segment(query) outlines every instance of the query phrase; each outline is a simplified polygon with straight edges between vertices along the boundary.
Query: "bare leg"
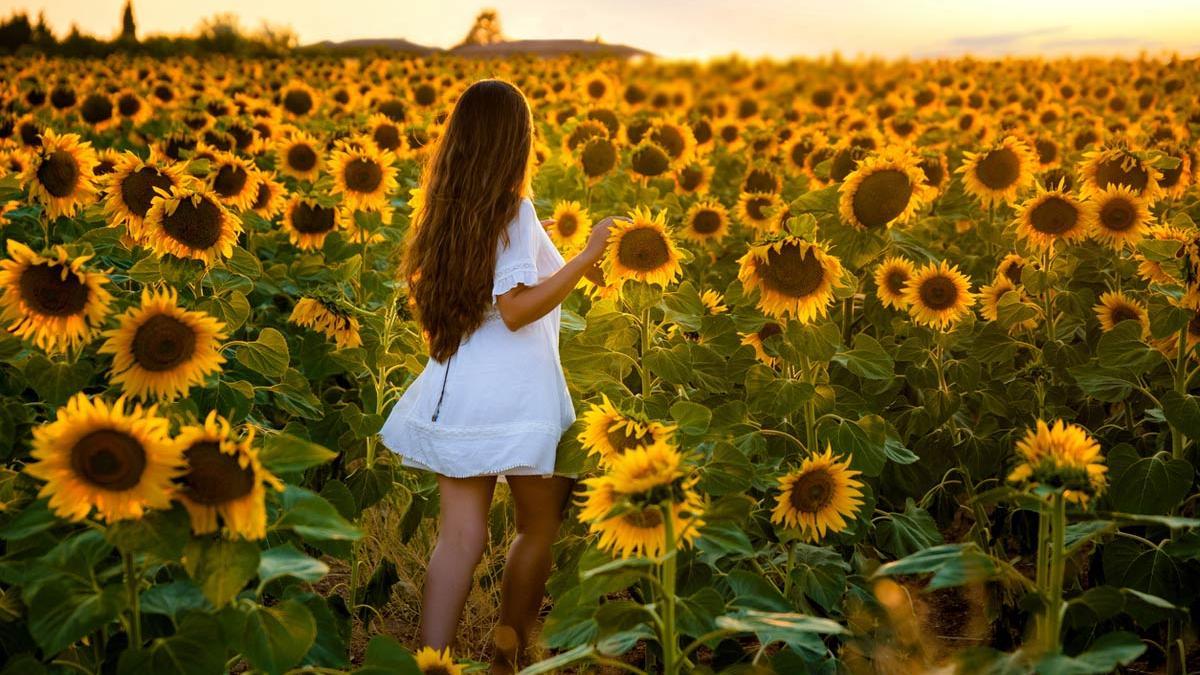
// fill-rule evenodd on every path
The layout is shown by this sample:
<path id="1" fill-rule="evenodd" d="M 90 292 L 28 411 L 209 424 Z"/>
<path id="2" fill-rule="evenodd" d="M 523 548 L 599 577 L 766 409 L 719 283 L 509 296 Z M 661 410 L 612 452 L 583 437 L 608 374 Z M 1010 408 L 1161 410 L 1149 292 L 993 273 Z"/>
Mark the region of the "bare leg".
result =
<path id="1" fill-rule="evenodd" d="M 424 644 L 439 650 L 449 646 L 454 640 L 461 614 L 473 581 L 473 575 L 486 547 L 488 539 L 487 518 L 496 480 L 493 475 L 467 478 L 451 478 L 439 475 L 438 480 L 441 510 L 437 543 L 429 561 L 424 588 L 420 632 Z"/>
<path id="2" fill-rule="evenodd" d="M 503 574 L 500 613 L 500 624 L 513 627 L 522 647 L 527 644 L 530 633 L 537 619 L 552 564 L 551 548 L 556 539 L 574 480 L 566 477 L 508 476 L 516 507 L 516 519 L 517 533 L 511 545 Z"/>

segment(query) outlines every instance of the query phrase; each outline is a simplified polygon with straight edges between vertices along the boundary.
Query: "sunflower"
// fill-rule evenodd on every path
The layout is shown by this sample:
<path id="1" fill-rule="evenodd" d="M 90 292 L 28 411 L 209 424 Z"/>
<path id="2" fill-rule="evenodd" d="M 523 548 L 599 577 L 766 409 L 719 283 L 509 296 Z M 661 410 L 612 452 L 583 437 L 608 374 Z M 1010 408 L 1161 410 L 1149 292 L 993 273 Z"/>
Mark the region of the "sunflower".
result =
<path id="1" fill-rule="evenodd" d="M 31 340 L 36 346 L 52 354 L 77 348 L 89 342 L 98 333 L 108 314 L 112 297 L 106 288 L 107 278 L 104 274 L 85 270 L 82 266 L 91 256 L 71 258 L 61 246 L 56 247 L 50 256 L 40 255 L 15 239 L 7 239 L 8 259 L 0 261 L 0 321 L 7 323 L 7 330 L 21 338 Z"/>
<path id="2" fill-rule="evenodd" d="M 293 81 L 281 90 L 279 97 L 280 105 L 287 114 L 294 118 L 302 118 L 308 116 L 317 109 L 319 100 L 317 93 L 311 86 L 299 81 Z"/>
<path id="3" fill-rule="evenodd" d="M 49 507 L 57 516 L 74 521 L 83 520 L 94 509 L 100 519 L 107 522 L 141 518 L 147 509 L 168 509 L 172 495 L 172 479 L 182 471 L 182 458 L 178 449 L 169 439 L 169 420 L 158 416 L 155 407 L 145 408 L 138 405 L 127 411 L 124 396 L 110 405 L 100 398 L 91 399 L 79 392 L 57 411 L 55 419 L 34 429 L 31 455 L 35 461 L 25 467 L 25 472 L 46 482 L 38 496 L 49 497 Z"/>
<path id="4" fill-rule="evenodd" d="M 1172 199 L 1178 199 L 1184 196 L 1193 181 L 1193 159 L 1191 153 L 1181 146 L 1169 146 L 1163 150 L 1180 162 L 1178 166 L 1172 169 L 1159 169 L 1158 183 L 1163 195 Z"/>
<path id="5" fill-rule="evenodd" d="M 191 183 L 172 188 L 168 196 L 158 196 L 153 199 L 143 224 L 143 232 L 146 243 L 160 255 L 170 254 L 180 258 L 200 260 L 211 266 L 217 259 L 230 257 L 242 230 L 241 220 L 224 206 L 215 194 L 206 188 Z"/>
<path id="6" fill-rule="evenodd" d="M 778 323 L 767 321 L 757 331 L 746 334 L 740 334 L 742 345 L 750 346 L 754 349 L 756 358 L 761 362 L 769 366 L 773 366 L 777 363 L 778 359 L 768 353 L 765 348 L 765 344 L 768 339 L 783 334 L 783 327 Z"/>
<path id="7" fill-rule="evenodd" d="M 276 164 L 277 169 L 285 174 L 301 180 L 312 181 L 316 179 L 322 166 L 322 155 L 317 139 L 311 135 L 303 132 L 294 132 L 281 139 L 275 144 Z"/>
<path id="8" fill-rule="evenodd" d="M 843 271 L 840 261 L 828 253 L 823 246 L 794 236 L 785 236 L 753 246 L 738 260 L 740 267 L 738 277 L 747 291 L 757 289 L 759 293 L 758 307 L 765 313 L 775 318 L 785 318 L 789 315 L 804 324 L 827 315 L 828 307 L 832 303 L 834 286 L 839 284 Z"/>
<path id="9" fill-rule="evenodd" d="M 674 171 L 675 193 L 682 195 L 692 194 L 702 195 L 708 192 L 715 169 L 710 165 L 701 161 L 693 161 Z"/>
<path id="10" fill-rule="evenodd" d="M 151 105 L 134 91 L 127 89 L 117 92 L 115 103 L 116 112 L 122 118 L 135 124 L 148 120 L 152 113 Z"/>
<path id="11" fill-rule="evenodd" d="M 775 193 L 741 193 L 737 203 L 736 212 L 740 221 L 744 224 L 756 230 L 763 231 L 773 231 L 774 217 L 779 209 L 784 205 L 779 195 Z"/>
<path id="12" fill-rule="evenodd" d="M 203 312 L 180 308 L 176 289 L 168 288 L 153 291 L 146 287 L 142 293 L 141 304 L 130 308 L 118 318 L 119 326 L 104 332 L 106 340 L 98 352 L 113 355 L 110 383 L 121 386 L 125 393 L 143 399 L 154 397 L 169 399 L 184 395 L 193 386 L 202 384 L 209 375 L 219 372 L 225 360 L 220 351 L 220 341 L 226 337 L 224 323 Z"/>
<path id="13" fill-rule="evenodd" d="M 625 279 L 635 279 L 643 282 L 665 286 L 671 283 L 681 272 L 680 255 L 666 227 L 665 210 L 652 216 L 648 208 L 638 207 L 629 214 L 630 220 L 615 220 L 609 236 L 608 250 L 604 263 L 605 278 L 619 287 Z"/>
<path id="14" fill-rule="evenodd" d="M 696 140 L 690 127 L 685 124 L 681 124 L 664 119 L 660 119 L 653 124 L 648 133 L 649 140 L 666 152 L 670 159 L 670 163 L 673 168 L 679 168 L 687 164 L 693 157 L 696 147 Z"/>
<path id="15" fill-rule="evenodd" d="M 208 187 L 226 207 L 240 211 L 248 210 L 257 198 L 259 184 L 262 179 L 261 173 L 248 161 L 228 152 L 221 152 L 211 164 L 208 176 Z"/>
<path id="16" fill-rule="evenodd" d="M 905 309 L 904 291 L 907 283 L 911 280 L 915 273 L 915 267 L 913 263 L 904 257 L 892 256 L 883 260 L 877 267 L 874 274 L 874 279 L 877 289 L 877 296 L 883 305 L 897 309 Z"/>
<path id="17" fill-rule="evenodd" d="M 720 202 L 711 199 L 694 203 L 688 210 L 685 216 L 685 226 L 682 231 L 682 237 L 698 242 L 720 241 L 728 234 L 729 222 L 727 209 Z"/>
<path id="18" fill-rule="evenodd" d="M 984 318 L 990 321 L 997 321 L 999 317 L 999 304 L 1006 294 L 1014 291 L 1022 301 L 1025 297 L 1024 289 L 1003 274 L 997 274 L 992 283 L 981 287 L 979 293 L 980 311 Z M 1031 330 L 1037 327 L 1039 320 L 1035 317 L 1012 325 L 1009 330 L 1015 331 L 1023 329 Z"/>
<path id="19" fill-rule="evenodd" d="M 806 174 L 809 169 L 807 162 L 808 158 L 819 149 L 828 145 L 828 138 L 819 131 L 804 133 L 797 133 L 783 146 L 782 153 L 784 167 L 791 175 L 799 175 Z"/>
<path id="20" fill-rule="evenodd" d="M 569 153 L 573 152 L 588 141 L 595 138 L 610 138 L 610 132 L 607 126 L 599 120 L 584 119 L 578 122 L 569 132 L 564 134 L 562 138 L 562 149 Z"/>
<path id="21" fill-rule="evenodd" d="M 121 155 L 112 172 L 101 181 L 107 187 L 104 208 L 111 226 L 124 226 L 136 241 L 143 237 L 143 223 L 155 197 L 160 196 L 159 191 L 168 193 L 174 188 L 180 186 L 185 179 L 182 165 L 156 161 L 153 152 L 151 160 L 147 161 L 130 152 Z"/>
<path id="22" fill-rule="evenodd" d="M 670 443 L 655 443 L 632 448 L 609 458 L 607 469 L 607 475 L 618 488 L 620 493 L 630 495 L 651 495 L 656 488 L 670 487 L 687 474 L 681 453 Z"/>
<path id="23" fill-rule="evenodd" d="M 964 176 L 963 180 L 966 191 L 977 198 L 987 207 L 998 203 L 1011 203 L 1016 200 L 1018 193 L 1032 185 L 1037 161 L 1032 150 L 1022 141 L 1014 136 L 1007 136 L 1001 142 L 986 150 L 978 152 L 964 152 L 964 163 L 956 170 Z"/>
<path id="24" fill-rule="evenodd" d="M 424 675 L 463 675 L 465 671 L 464 666 L 456 664 L 448 646 L 440 651 L 431 647 L 425 646 L 413 655 L 418 668 Z"/>
<path id="25" fill-rule="evenodd" d="M 1016 253 L 1010 253 L 1005 255 L 997 267 L 996 274 L 1007 277 L 1014 285 L 1021 285 L 1023 272 L 1025 267 L 1028 263 L 1022 256 Z"/>
<path id="26" fill-rule="evenodd" d="M 341 226 L 342 222 L 335 207 L 321 205 L 316 199 L 295 193 L 288 201 L 284 209 L 283 225 L 292 243 L 303 250 L 313 250 L 320 249 L 329 233 Z"/>
<path id="27" fill-rule="evenodd" d="M 975 304 L 975 296 L 970 290 L 970 280 L 958 270 L 957 266 L 951 266 L 946 260 L 939 263 L 929 263 L 916 273 L 906 286 L 903 298 L 911 316 L 919 323 L 933 328 L 944 329 L 951 327 L 969 313 L 969 308 Z"/>
<path id="28" fill-rule="evenodd" d="M 598 546 L 623 558 L 638 556 L 656 558 L 667 553 L 666 530 L 661 504 L 631 504 L 619 506 L 624 496 L 614 480 L 607 475 L 583 480 L 585 490 L 578 517 L 581 522 L 587 523 L 591 532 L 599 534 Z M 689 546 L 698 538 L 703 522 L 699 516 L 703 508 L 700 496 L 689 486 L 682 488 L 680 498 L 670 502 L 670 512 L 677 545 Z M 618 515 L 609 515 L 616 510 Z"/>
<path id="29" fill-rule="evenodd" d="M 1021 204 L 1016 213 L 1016 232 L 1034 248 L 1042 250 L 1052 250 L 1057 242 L 1069 243 L 1080 239 L 1086 235 L 1092 220 L 1093 212 L 1071 194 L 1062 189 L 1045 190 L 1039 186 L 1037 195 Z"/>
<path id="30" fill-rule="evenodd" d="M 582 76 L 577 80 L 576 86 L 585 99 L 594 103 L 606 101 L 617 94 L 617 88 L 611 78 L 599 71 L 593 71 Z"/>
<path id="31" fill-rule="evenodd" d="M 367 135 L 379 151 L 389 151 L 398 155 L 405 150 L 405 135 L 400 125 L 381 113 L 375 113 L 367 120 Z"/>
<path id="32" fill-rule="evenodd" d="M 1113 185 L 1094 194 L 1088 202 L 1092 215 L 1090 222 L 1092 237 L 1118 250 L 1127 246 L 1134 247 L 1144 236 L 1151 221 L 1150 211 L 1145 200 L 1126 185 Z"/>
<path id="33" fill-rule="evenodd" d="M 702 292 L 700 296 L 701 304 L 710 315 L 718 315 L 726 312 L 729 308 L 724 304 L 724 296 L 719 292 L 712 289 L 707 289 Z"/>
<path id="34" fill-rule="evenodd" d="M 672 159 L 665 149 L 650 140 L 646 139 L 633 148 L 630 157 L 630 169 L 635 180 L 640 180 L 660 176 L 668 172 L 672 167 Z"/>
<path id="35" fill-rule="evenodd" d="M 824 453 L 814 454 L 804 460 L 799 468 L 779 478 L 779 494 L 771 518 L 772 522 L 788 528 L 796 528 L 809 542 L 817 542 L 828 533 L 837 533 L 846 529 L 863 503 L 862 482 L 855 477 L 861 472 L 849 468 L 850 459 L 840 460 L 833 455 L 831 446 L 827 445 Z"/>
<path id="36" fill-rule="evenodd" d="M 289 318 L 291 323 L 317 331 L 334 340 L 339 349 L 347 349 L 361 346 L 362 342 L 359 332 L 359 321 L 347 311 L 339 307 L 336 303 L 305 297 L 297 302 Z"/>
<path id="37" fill-rule="evenodd" d="M 189 513 L 193 533 L 198 536 L 218 531 L 218 515 L 231 536 L 258 541 L 266 536 L 265 487 L 282 490 L 284 484 L 261 465 L 257 449 L 253 447 L 254 430 L 251 426 L 243 436 L 235 434 L 227 420 L 212 410 L 203 423 L 183 427 L 175 439 L 178 451 L 187 463 L 187 471 L 175 479 L 178 486 L 176 496 Z"/>
<path id="38" fill-rule="evenodd" d="M 333 194 L 341 194 L 343 204 L 349 209 L 377 210 L 387 205 L 388 195 L 397 189 L 395 155 L 389 151 L 380 151 L 370 146 L 358 150 L 354 150 L 344 147 L 332 153 L 329 170 L 334 180 Z"/>
<path id="39" fill-rule="evenodd" d="M 577 201 L 560 200 L 555 205 L 552 217 L 553 222 L 548 229 L 552 239 L 561 250 L 573 250 L 582 246 L 587 240 L 591 229 L 592 221 L 586 209 Z"/>
<path id="40" fill-rule="evenodd" d="M 1103 463 L 1100 445 L 1083 427 L 1057 420 L 1052 427 L 1039 418 L 1034 429 L 1029 429 L 1015 447 L 1020 462 L 1007 477 L 1008 482 L 1024 484 L 1031 487 L 1040 486 L 1063 490 L 1063 496 L 1069 501 L 1085 505 L 1090 498 L 1101 494 L 1105 488 L 1107 467 Z"/>
<path id="41" fill-rule="evenodd" d="M 48 129 L 41 135 L 41 146 L 31 153 L 29 163 L 20 177 L 21 183 L 31 198 L 44 206 L 48 217 L 54 219 L 63 216 L 73 216 L 84 206 L 91 203 L 96 196 L 94 169 L 98 162 L 95 152 L 89 142 L 83 141 L 78 134 L 58 134 Z"/>
<path id="42" fill-rule="evenodd" d="M 1095 196 L 1115 187 L 1124 187 L 1137 196 L 1151 203 L 1161 194 L 1158 182 L 1159 172 L 1127 148 L 1114 147 L 1085 153 L 1082 169 L 1083 186 L 1081 190 L 1085 196 Z"/>
<path id="43" fill-rule="evenodd" d="M 1148 312 L 1144 304 L 1129 297 L 1121 291 L 1108 291 L 1101 295 L 1098 304 L 1093 308 L 1104 332 L 1110 331 L 1123 321 L 1128 320 L 1137 321 L 1142 327 L 1143 335 L 1150 330 Z"/>
<path id="44" fill-rule="evenodd" d="M 615 168 L 619 158 L 617 147 L 611 139 L 597 137 L 589 140 L 581 146 L 577 153 L 577 160 L 587 180 L 589 185 L 593 185 Z"/>
<path id="45" fill-rule="evenodd" d="M 285 204 L 286 189 L 272 174 L 263 176 L 259 183 L 255 199 L 250 205 L 250 210 L 267 220 L 271 220 L 282 212 Z"/>
<path id="46" fill-rule="evenodd" d="M 1139 262 L 1138 275 L 1148 282 L 1166 285 L 1178 284 L 1180 280 L 1165 270 L 1159 262 L 1145 258 L 1141 253 L 1135 253 L 1135 259 Z M 1160 241 L 1177 241 L 1181 250 L 1188 243 L 1194 239 L 1195 235 L 1188 230 L 1170 225 L 1157 224 L 1150 227 L 1147 232 L 1148 238 Z"/>
<path id="47" fill-rule="evenodd" d="M 655 421 L 640 420 L 622 413 L 604 394 L 599 404 L 593 403 L 582 417 L 583 428 L 577 438 L 589 455 L 598 455 L 600 466 L 605 467 L 629 450 L 668 446 L 674 428 Z"/>
<path id="48" fill-rule="evenodd" d="M 925 176 L 916 158 L 902 151 L 888 151 L 862 160 L 844 180 L 839 189 L 839 212 L 844 222 L 860 230 L 885 228 L 907 222 L 924 203 L 931 191 L 926 183 Z"/>

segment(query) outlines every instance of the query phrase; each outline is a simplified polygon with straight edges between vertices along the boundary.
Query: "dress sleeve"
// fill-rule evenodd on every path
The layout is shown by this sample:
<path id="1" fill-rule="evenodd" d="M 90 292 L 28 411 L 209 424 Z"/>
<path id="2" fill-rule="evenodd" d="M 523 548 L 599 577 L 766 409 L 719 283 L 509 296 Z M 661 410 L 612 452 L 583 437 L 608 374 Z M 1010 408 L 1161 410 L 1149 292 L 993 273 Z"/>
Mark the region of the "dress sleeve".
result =
<path id="1" fill-rule="evenodd" d="M 502 237 L 497 243 L 497 252 L 492 296 L 495 303 L 497 297 L 507 292 L 519 284 L 530 286 L 538 284 L 538 271 L 536 263 L 537 248 L 536 229 L 541 226 L 531 201 L 527 198 L 522 200 L 517 215 L 507 228 L 508 238 L 507 246 Z"/>

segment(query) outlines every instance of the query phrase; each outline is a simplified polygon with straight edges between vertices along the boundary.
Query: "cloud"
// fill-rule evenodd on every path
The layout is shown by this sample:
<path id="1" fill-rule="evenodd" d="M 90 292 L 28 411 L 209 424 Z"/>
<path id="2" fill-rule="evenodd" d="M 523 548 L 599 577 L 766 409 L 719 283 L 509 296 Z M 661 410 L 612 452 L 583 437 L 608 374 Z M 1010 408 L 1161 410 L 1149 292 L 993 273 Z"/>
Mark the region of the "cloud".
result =
<path id="1" fill-rule="evenodd" d="M 1050 40 L 1040 43 L 1039 48 L 1047 50 L 1091 49 L 1101 47 L 1114 47 L 1119 48 L 1135 46 L 1150 49 L 1163 44 L 1156 40 L 1149 40 L 1132 37 L 1111 36 L 1109 37 L 1079 38 Z"/>
<path id="2" fill-rule="evenodd" d="M 982 50 L 991 51 L 1014 47 L 1018 43 L 1036 37 L 1062 33 L 1068 29 L 1064 26 L 1056 26 L 1032 30 L 957 37 L 947 41 L 946 48 L 953 49 Z"/>

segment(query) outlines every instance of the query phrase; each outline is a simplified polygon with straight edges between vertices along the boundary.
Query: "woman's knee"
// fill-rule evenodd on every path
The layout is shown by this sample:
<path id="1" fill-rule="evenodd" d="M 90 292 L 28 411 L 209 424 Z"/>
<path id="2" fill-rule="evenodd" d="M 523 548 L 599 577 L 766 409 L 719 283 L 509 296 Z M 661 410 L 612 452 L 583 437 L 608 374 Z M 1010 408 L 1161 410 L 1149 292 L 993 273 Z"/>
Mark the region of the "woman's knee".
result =
<path id="1" fill-rule="evenodd" d="M 443 526 L 439 532 L 438 541 L 438 546 L 445 546 L 457 556 L 461 556 L 463 560 L 467 560 L 477 563 L 485 552 L 488 542 L 488 532 L 485 523 L 475 524 L 458 523 L 451 526 Z"/>

